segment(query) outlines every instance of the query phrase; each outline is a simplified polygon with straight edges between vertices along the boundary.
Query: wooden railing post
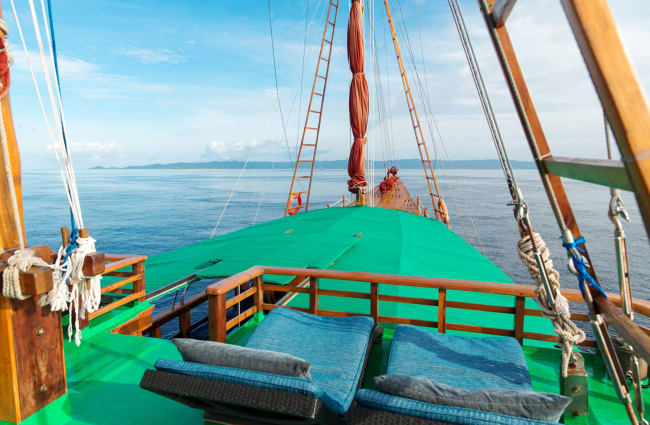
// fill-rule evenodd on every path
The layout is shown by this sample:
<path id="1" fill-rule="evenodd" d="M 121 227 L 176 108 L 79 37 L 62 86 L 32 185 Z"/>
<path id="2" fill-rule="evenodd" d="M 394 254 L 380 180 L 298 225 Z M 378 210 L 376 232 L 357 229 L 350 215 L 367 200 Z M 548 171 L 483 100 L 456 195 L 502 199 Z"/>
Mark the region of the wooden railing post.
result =
<path id="1" fill-rule="evenodd" d="M 253 284 L 256 289 L 254 296 L 254 303 L 256 308 L 256 312 L 263 312 L 263 279 L 261 276 L 253 279 Z"/>
<path id="2" fill-rule="evenodd" d="M 516 298 L 515 307 L 514 330 L 514 337 L 518 340 L 520 344 L 523 344 L 524 330 L 525 306 L 525 297 L 517 296 Z"/>
<path id="3" fill-rule="evenodd" d="M 209 295 L 208 299 L 209 305 L 209 334 L 210 340 L 220 342 L 226 342 L 226 294 L 222 293 L 215 295 Z"/>
<path id="4" fill-rule="evenodd" d="M 446 333 L 446 288 L 439 288 L 438 293 L 438 333 Z"/>
<path id="5" fill-rule="evenodd" d="M 319 304 L 319 299 L 318 278 L 313 277 L 309 277 L 310 287 L 310 314 L 318 314 Z"/>
<path id="6" fill-rule="evenodd" d="M 159 326 L 155 326 L 157 327 L 152 327 L 150 331 L 150 337 L 155 338 L 161 338 L 162 336 L 161 331 L 161 327 Z"/>
<path id="7" fill-rule="evenodd" d="M 142 295 L 139 299 L 139 301 L 144 301 L 145 297 L 145 264 L 144 259 L 132 265 L 132 272 L 134 276 L 141 275 L 141 278 L 133 282 L 133 293 L 142 293 Z"/>
<path id="8" fill-rule="evenodd" d="M 179 331 L 181 338 L 186 338 L 190 336 L 191 332 L 191 322 L 190 309 L 182 312 L 179 316 Z"/>
<path id="9" fill-rule="evenodd" d="M 370 304 L 371 311 L 371 315 L 374 321 L 375 325 L 378 324 L 378 284 L 374 282 L 370 282 L 371 288 L 371 301 L 370 299 L 371 305 Z"/>

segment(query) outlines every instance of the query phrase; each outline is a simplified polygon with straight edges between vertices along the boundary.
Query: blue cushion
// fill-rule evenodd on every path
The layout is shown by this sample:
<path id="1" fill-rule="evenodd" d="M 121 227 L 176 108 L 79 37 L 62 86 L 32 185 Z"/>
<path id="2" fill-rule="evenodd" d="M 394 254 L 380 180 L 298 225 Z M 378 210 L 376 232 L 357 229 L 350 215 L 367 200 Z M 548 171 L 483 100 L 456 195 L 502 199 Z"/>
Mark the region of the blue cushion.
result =
<path id="1" fill-rule="evenodd" d="M 240 384 L 275 390 L 279 390 L 294 393 L 313 395 L 320 398 L 322 395 L 322 390 L 309 379 L 285 376 L 275 374 L 223 367 L 189 362 L 161 359 L 156 361 L 155 368 L 158 370 L 204 378 L 213 379 L 225 382 Z"/>
<path id="2" fill-rule="evenodd" d="M 322 401 L 335 412 L 342 414 L 348 410 L 355 394 L 364 365 L 365 357 L 374 323 L 371 317 L 331 317 L 317 316 L 289 309 L 277 308 L 267 315 L 247 342 L 246 347 L 283 352 L 305 360 L 311 363 L 310 373 L 313 381 L 323 390 Z"/>
<path id="3" fill-rule="evenodd" d="M 440 383 L 473 391 L 484 389 L 525 390 L 532 391 L 530 377 L 522 349 L 516 339 L 507 337 L 470 337 L 441 334 L 407 325 L 399 325 L 395 331 L 389 355 L 387 374 L 414 376 L 422 376 Z"/>
<path id="4" fill-rule="evenodd" d="M 362 389 L 357 392 L 356 399 L 360 405 L 373 409 L 383 410 L 411 416 L 461 425 L 549 425 L 550 422 L 521 418 L 494 413 L 458 407 L 437 405 L 370 390 Z"/>

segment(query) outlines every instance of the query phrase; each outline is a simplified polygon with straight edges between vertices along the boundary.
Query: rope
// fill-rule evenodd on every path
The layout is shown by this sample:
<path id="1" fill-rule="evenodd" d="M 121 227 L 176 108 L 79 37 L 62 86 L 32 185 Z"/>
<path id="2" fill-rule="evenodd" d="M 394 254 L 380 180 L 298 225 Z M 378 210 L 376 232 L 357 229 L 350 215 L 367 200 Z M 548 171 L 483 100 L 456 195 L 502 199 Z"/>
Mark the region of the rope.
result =
<path id="1" fill-rule="evenodd" d="M 560 291 L 559 272 L 553 268 L 553 263 L 550 257 L 550 253 L 542 237 L 535 231 L 534 235 L 534 245 L 529 235 L 522 237 L 517 246 L 517 251 L 520 259 L 527 267 L 531 276 L 537 284 L 536 291 L 537 297 L 536 301 L 540 307 L 542 314 L 552 321 L 555 332 L 558 336 L 558 341 L 562 348 L 562 355 L 561 372 L 563 377 L 567 376 L 568 365 L 574 346 L 584 341 L 586 337 L 585 333 L 570 319 L 571 314 L 568 301 Z M 546 272 L 552 293 L 550 298 L 547 294 L 542 275 L 536 260 L 534 250 L 537 245 Z"/>
<path id="2" fill-rule="evenodd" d="M 579 282 L 579 286 L 584 298 L 585 288 L 585 281 L 589 286 L 594 288 L 598 291 L 606 298 L 608 297 L 604 291 L 596 281 L 589 273 L 587 268 L 588 262 L 581 253 L 584 251 L 577 246 L 585 243 L 585 237 L 581 237 L 571 242 L 563 242 L 562 246 L 566 248 L 570 256 L 573 269 L 572 271 L 578 276 Z"/>
<path id="3" fill-rule="evenodd" d="M 282 121 L 283 133 L 290 161 L 292 163 L 290 148 L 287 135 L 286 126 L 280 99 L 279 87 L 278 82 L 276 60 L 274 42 L 272 22 L 272 16 L 270 0 L 267 0 L 270 33 L 271 41 L 273 64 L 276 96 L 281 120 Z"/>

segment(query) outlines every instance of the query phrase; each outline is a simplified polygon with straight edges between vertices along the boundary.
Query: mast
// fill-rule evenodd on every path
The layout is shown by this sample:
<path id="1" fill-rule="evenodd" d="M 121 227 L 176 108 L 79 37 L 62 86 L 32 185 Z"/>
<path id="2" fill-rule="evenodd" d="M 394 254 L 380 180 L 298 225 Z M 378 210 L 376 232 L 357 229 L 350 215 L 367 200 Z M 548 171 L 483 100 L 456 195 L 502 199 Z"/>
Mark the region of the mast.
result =
<path id="1" fill-rule="evenodd" d="M 350 177 L 348 181 L 348 191 L 357 195 L 357 201 L 360 205 L 365 203 L 365 195 L 367 184 L 365 177 L 365 151 L 369 106 L 369 100 L 368 87 L 364 70 L 365 51 L 363 14 L 364 8 L 362 0 L 353 0 L 350 11 L 347 37 L 348 59 L 353 78 L 350 86 L 349 103 L 349 111 L 350 123 L 354 139 L 350 152 L 348 163 L 348 173 Z"/>
<path id="2" fill-rule="evenodd" d="M 0 291 L 0 421 L 19 423 L 33 413 L 65 394 L 66 388 L 61 321 L 60 314 L 52 312 L 49 308 L 39 306 L 37 297 L 33 296 L 25 300 L 11 299 L 3 297 Z M 12 254 L 5 251 L 20 247 L 20 241 L 25 241 L 21 180 L 20 158 L 14 129 L 8 92 L 9 86 L 9 66 L 6 45 L 7 28 L 0 16 L 0 103 L 2 122 L 5 132 L 4 143 L 0 142 L 3 153 L 0 162 L 0 276 L 3 261 Z M 4 155 L 5 147 L 9 162 L 9 166 L 5 166 Z M 17 202 L 17 217 L 12 199 L 14 194 Z M 9 175 L 14 187 L 12 192 Z"/>

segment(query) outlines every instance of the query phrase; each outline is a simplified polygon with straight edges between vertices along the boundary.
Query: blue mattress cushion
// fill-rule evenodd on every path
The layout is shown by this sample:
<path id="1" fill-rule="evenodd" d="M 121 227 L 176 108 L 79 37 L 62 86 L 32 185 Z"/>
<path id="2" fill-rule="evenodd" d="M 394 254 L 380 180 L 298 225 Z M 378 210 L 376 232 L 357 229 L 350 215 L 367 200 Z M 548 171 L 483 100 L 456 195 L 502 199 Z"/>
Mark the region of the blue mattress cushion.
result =
<path id="1" fill-rule="evenodd" d="M 342 414 L 348 410 L 354 397 L 365 362 L 366 355 L 374 323 L 371 317 L 331 317 L 317 316 L 283 308 L 277 308 L 268 314 L 249 339 L 246 347 L 283 352 L 308 361 L 311 365 L 310 373 L 313 382 L 324 391 L 321 399 L 328 407 L 337 413 Z"/>
<path id="2" fill-rule="evenodd" d="M 383 410 L 400 414 L 460 425 L 550 425 L 550 422 L 522 418 L 495 413 L 458 407 L 432 404 L 366 389 L 362 389 L 357 392 L 356 400 L 361 405 L 373 409 Z"/>
<path id="3" fill-rule="evenodd" d="M 292 377 L 268 373 L 203 364 L 183 361 L 160 359 L 154 365 L 157 370 L 193 376 L 202 378 L 213 379 L 225 382 L 247 385 L 256 387 L 315 396 L 319 398 L 322 396 L 322 391 L 319 386 L 310 380 L 305 378 Z"/>
<path id="4" fill-rule="evenodd" d="M 440 383 L 472 391 L 484 389 L 522 390 L 533 391 L 531 381 L 523 352 L 517 340 L 509 337 L 470 337 L 441 334 L 407 325 L 399 325 L 395 331 L 389 354 L 387 374 L 392 375 L 422 376 Z"/>

